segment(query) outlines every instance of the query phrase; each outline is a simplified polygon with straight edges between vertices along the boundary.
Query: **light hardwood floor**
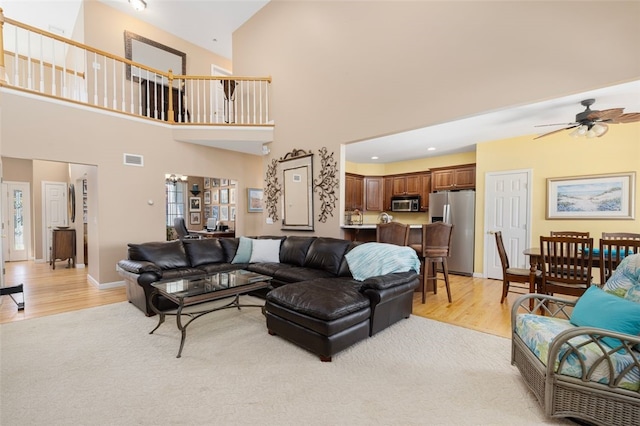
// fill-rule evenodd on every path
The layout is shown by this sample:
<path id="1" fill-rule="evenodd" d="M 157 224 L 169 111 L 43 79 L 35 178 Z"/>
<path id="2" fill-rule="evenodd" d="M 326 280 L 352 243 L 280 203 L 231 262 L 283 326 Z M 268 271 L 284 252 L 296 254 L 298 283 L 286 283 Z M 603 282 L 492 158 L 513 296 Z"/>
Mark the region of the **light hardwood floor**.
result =
<path id="1" fill-rule="evenodd" d="M 99 290 L 87 281 L 87 269 L 57 267 L 54 272 L 47 264 L 28 262 L 6 262 L 5 286 L 24 283 L 25 311 L 17 311 L 16 306 L 8 296 L 2 296 L 0 307 L 0 323 L 4 323 L 125 301 L 126 295 L 124 287 Z M 438 280 L 438 294 L 428 293 L 426 304 L 421 304 L 421 295 L 415 292 L 413 313 L 420 316 L 504 337 L 510 337 L 510 312 L 512 304 L 519 295 L 511 292 L 504 304 L 500 304 L 501 281 L 450 275 L 453 303 L 448 304 L 444 282 Z"/>

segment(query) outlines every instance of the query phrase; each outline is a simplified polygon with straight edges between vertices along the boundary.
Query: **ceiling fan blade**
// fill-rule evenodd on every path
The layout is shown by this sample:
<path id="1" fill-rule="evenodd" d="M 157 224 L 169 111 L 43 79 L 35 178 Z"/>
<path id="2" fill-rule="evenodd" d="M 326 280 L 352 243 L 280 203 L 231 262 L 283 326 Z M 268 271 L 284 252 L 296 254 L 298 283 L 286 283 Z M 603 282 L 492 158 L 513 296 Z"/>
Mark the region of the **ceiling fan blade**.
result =
<path id="1" fill-rule="evenodd" d="M 610 123 L 618 124 L 619 123 L 629 123 L 636 122 L 640 121 L 640 113 L 628 113 L 620 115 L 616 118 L 611 120 Z"/>
<path id="2" fill-rule="evenodd" d="M 623 115 L 624 108 L 614 108 L 610 109 L 598 111 L 594 111 L 587 116 L 588 120 L 609 121 L 613 121 L 620 116 Z"/>
<path id="3" fill-rule="evenodd" d="M 560 123 L 550 124 L 536 125 L 533 127 L 537 127 L 556 126 L 568 126 L 579 125 L 580 123 L 573 122 L 571 123 Z"/>
<path id="4" fill-rule="evenodd" d="M 574 128 L 579 126 L 581 124 L 577 123 L 574 125 L 572 125 L 569 127 L 564 128 L 560 129 L 550 132 L 540 135 L 534 138 L 534 140 L 547 136 L 560 132 Z"/>

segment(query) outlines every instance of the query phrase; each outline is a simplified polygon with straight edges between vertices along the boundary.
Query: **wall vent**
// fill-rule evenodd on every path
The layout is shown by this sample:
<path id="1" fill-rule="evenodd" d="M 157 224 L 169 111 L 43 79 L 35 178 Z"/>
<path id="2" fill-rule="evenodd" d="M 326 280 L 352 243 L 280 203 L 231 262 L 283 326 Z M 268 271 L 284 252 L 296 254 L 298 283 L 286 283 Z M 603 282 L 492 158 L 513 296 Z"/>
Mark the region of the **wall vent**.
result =
<path id="1" fill-rule="evenodd" d="M 130 154 L 124 153 L 124 164 L 126 165 L 143 167 L 144 163 L 142 155 Z"/>

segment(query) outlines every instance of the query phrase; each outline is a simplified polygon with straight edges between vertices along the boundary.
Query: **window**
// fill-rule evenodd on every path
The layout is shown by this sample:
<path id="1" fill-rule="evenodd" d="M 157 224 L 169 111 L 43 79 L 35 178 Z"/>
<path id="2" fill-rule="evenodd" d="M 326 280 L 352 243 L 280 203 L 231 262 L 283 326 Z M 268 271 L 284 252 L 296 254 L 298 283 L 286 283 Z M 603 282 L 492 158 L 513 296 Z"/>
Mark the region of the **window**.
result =
<path id="1" fill-rule="evenodd" d="M 184 182 L 165 182 L 166 196 L 166 225 L 173 227 L 174 219 L 178 217 L 184 217 L 185 207 L 185 195 L 187 184 Z"/>

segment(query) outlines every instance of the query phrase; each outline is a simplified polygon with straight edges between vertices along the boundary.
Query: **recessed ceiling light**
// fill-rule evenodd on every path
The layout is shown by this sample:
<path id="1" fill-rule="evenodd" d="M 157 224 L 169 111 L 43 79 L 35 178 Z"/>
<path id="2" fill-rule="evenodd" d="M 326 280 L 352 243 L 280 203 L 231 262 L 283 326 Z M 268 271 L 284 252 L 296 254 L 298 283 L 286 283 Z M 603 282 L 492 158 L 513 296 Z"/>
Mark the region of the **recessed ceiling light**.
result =
<path id="1" fill-rule="evenodd" d="M 380 158 L 377 156 L 372 156 L 371 158 L 372 160 L 376 160 Z"/>
<path id="2" fill-rule="evenodd" d="M 430 151 L 434 151 L 437 149 L 434 147 L 430 147 L 426 150 Z"/>
<path id="3" fill-rule="evenodd" d="M 147 5 L 145 1 L 143 0 L 129 0 L 129 2 L 133 8 L 137 11 L 141 11 L 145 10 Z"/>

